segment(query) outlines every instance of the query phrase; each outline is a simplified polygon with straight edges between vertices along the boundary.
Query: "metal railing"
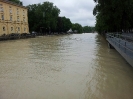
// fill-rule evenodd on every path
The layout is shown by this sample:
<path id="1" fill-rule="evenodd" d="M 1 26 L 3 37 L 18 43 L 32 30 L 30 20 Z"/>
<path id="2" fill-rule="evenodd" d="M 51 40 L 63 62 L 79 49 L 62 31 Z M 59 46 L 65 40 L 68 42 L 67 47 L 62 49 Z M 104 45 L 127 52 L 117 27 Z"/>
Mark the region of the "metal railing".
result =
<path id="1" fill-rule="evenodd" d="M 107 33 L 106 35 L 106 39 L 113 43 L 114 45 L 115 43 L 115 47 L 116 45 L 119 49 L 132 58 L 133 58 L 133 42 L 132 41 L 133 37 L 132 36 L 125 36 L 127 35 L 124 36 L 121 34 Z M 126 38 L 128 37 L 128 39 Z M 129 39 L 130 37 L 130 41 Z"/>

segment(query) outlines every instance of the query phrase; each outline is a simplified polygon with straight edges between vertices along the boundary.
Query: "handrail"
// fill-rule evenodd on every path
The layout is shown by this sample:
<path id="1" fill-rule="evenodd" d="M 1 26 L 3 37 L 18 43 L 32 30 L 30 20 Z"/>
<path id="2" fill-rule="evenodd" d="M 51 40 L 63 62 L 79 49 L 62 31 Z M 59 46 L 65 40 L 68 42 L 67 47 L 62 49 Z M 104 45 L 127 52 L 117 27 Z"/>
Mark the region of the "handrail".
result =
<path id="1" fill-rule="evenodd" d="M 116 33 L 107 33 L 106 35 L 110 34 L 111 35 L 118 36 L 119 38 L 124 37 L 125 39 L 130 38 L 130 40 L 133 40 L 133 35 L 126 35 L 119 33 L 114 34 Z"/>
<path id="2" fill-rule="evenodd" d="M 108 33 L 110 34 L 106 34 L 107 39 L 110 38 L 112 38 L 110 39 L 119 45 L 119 48 L 121 46 L 126 50 L 131 51 L 129 52 L 133 53 L 133 50 L 130 48 L 123 44 L 122 44 L 116 40 L 114 39 L 118 38 L 120 41 L 121 39 L 120 40 L 121 36 L 120 35 L 122 34 L 116 34 Z M 127 41 L 128 42 L 125 38 L 125 45 Z M 133 44 L 133 43 L 129 42 L 132 44 Z M 128 51 L 124 52 L 126 53 Z M 116 37 L 116 35 L 117 35 L 117 36 Z"/>
<path id="3" fill-rule="evenodd" d="M 133 50 L 127 47 L 124 47 L 126 46 L 122 44 L 117 41 L 114 41 L 118 44 L 121 45 L 125 48 L 132 52 L 133 54 Z"/>
<path id="4" fill-rule="evenodd" d="M 127 37 L 131 38 L 132 39 L 129 39 L 133 41 L 133 36 L 127 36 L 120 34 L 109 33 L 109 34 L 106 34 L 106 37 L 109 35 L 109 36 L 121 38 L 123 37 Z M 127 38 L 124 39 L 127 41 Z M 129 42 L 132 43 L 133 45 L 133 42 Z M 113 35 L 115 36 L 112 36 Z"/>

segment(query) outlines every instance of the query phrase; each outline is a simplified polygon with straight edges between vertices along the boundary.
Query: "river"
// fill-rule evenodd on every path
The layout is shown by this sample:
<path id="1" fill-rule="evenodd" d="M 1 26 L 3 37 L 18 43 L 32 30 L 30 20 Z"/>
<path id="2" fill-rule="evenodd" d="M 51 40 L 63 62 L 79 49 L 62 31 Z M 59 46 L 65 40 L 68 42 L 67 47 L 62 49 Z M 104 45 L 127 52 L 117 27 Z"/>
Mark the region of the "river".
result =
<path id="1" fill-rule="evenodd" d="M 50 36 L 38 37 L 30 39 L 26 39 L 5 41 L 0 41 L 0 99 L 133 99 L 133 69 L 121 56 L 115 49 L 108 49 L 107 43 L 105 39 L 96 33 L 92 33 L 88 34 L 78 34 L 64 35 Z"/>

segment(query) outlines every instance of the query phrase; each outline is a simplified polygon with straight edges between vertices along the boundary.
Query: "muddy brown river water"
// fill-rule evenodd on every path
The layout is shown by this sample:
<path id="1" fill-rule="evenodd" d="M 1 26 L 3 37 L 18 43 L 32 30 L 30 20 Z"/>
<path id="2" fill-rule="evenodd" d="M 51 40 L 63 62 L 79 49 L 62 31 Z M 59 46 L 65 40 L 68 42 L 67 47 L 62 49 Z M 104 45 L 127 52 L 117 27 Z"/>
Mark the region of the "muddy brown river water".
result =
<path id="1" fill-rule="evenodd" d="M 70 35 L 50 36 L 39 37 L 30 39 L 26 39 L 6 41 L 1 41 L 0 44 L 0 99 L 133 99 L 133 69 L 121 56 L 116 50 L 108 48 L 106 40 L 96 33 L 92 33 L 88 34 L 74 34 Z"/>

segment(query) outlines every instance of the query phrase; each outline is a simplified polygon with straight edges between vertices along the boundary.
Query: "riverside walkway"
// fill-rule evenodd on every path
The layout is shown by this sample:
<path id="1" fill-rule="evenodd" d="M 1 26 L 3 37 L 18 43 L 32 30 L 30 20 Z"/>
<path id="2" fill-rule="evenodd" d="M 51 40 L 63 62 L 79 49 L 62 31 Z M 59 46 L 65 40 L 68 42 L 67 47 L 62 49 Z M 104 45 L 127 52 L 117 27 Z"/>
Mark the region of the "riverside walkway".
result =
<path id="1" fill-rule="evenodd" d="M 116 33 L 118 34 L 111 33 L 107 33 L 106 35 L 106 39 L 108 42 L 109 47 L 111 48 L 115 48 L 123 57 L 124 59 L 125 57 L 125 59 L 133 68 L 133 34 L 131 33 L 124 33 L 120 34 Z"/>

